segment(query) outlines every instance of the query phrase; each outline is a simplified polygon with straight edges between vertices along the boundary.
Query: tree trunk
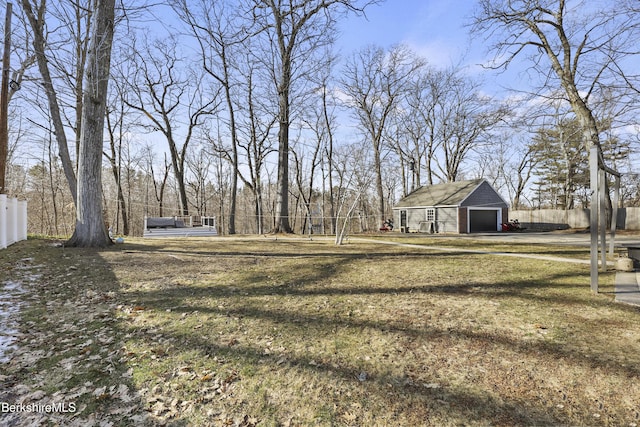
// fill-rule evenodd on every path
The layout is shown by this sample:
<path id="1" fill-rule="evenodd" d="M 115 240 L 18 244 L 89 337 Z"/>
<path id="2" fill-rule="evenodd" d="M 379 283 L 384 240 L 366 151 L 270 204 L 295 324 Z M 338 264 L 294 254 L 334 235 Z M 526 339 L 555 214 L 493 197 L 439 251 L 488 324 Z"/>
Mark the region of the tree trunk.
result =
<path id="1" fill-rule="evenodd" d="M 237 128 L 235 118 L 235 110 L 229 86 L 227 73 L 225 72 L 226 79 L 224 84 L 227 103 L 229 109 L 230 121 L 230 128 L 232 143 L 232 171 L 230 195 L 229 220 L 228 223 L 228 234 L 231 235 L 236 234 L 236 229 L 235 222 L 237 207 L 238 179 L 239 172 L 238 171 L 239 166 L 238 145 Z M 226 61 L 226 56 L 224 56 L 224 60 Z"/>
<path id="2" fill-rule="evenodd" d="M 105 153 L 105 157 L 109 160 L 117 191 L 117 205 L 115 221 L 118 225 L 118 216 L 121 215 L 123 223 L 123 234 L 127 236 L 130 234 L 129 227 L 127 205 L 127 201 L 125 200 L 121 177 L 122 169 L 121 165 L 122 157 L 121 147 L 123 142 L 119 140 L 119 149 L 116 151 L 115 142 L 116 135 L 115 137 L 114 131 L 111 126 L 109 114 L 106 114 L 107 125 L 109 129 L 109 134 L 110 152 L 110 156 Z M 119 232 L 119 227 L 115 227 L 114 231 Z M 123 135 L 121 131 L 119 135 Z"/>
<path id="3" fill-rule="evenodd" d="M 127 203 L 125 199 L 121 181 L 121 168 L 117 165 L 115 161 L 115 157 L 110 157 L 109 159 L 112 172 L 116 184 L 117 194 L 117 199 L 116 220 L 117 222 L 117 216 L 121 215 L 123 223 L 123 235 L 129 235 L 129 227 L 127 211 L 126 207 Z M 113 229 L 117 232 L 119 230 Z"/>
<path id="4" fill-rule="evenodd" d="M 329 138 L 328 139 L 328 146 L 326 149 L 327 173 L 329 189 L 329 211 L 331 227 L 330 227 L 332 235 L 336 233 L 337 225 L 336 218 L 335 199 L 333 179 L 333 135 L 328 119 L 325 118 L 327 125 Z M 324 190 L 322 194 L 326 194 Z M 324 207 L 323 209 L 323 217 L 324 215 Z"/>
<path id="5" fill-rule="evenodd" d="M 110 72 L 110 61 L 114 27 L 114 16 L 115 0 L 98 0 L 96 8 L 93 34 L 86 73 L 86 86 L 84 92 L 83 112 L 78 163 L 78 194 L 76 206 L 76 228 L 68 244 L 72 246 L 85 247 L 104 247 L 111 243 L 106 226 L 104 222 L 101 197 L 102 191 L 102 153 L 107 91 Z"/>
<path id="6" fill-rule="evenodd" d="M 254 198 L 256 219 L 257 233 L 260 234 L 264 234 L 264 229 L 263 210 L 262 206 L 263 202 L 262 197 L 262 186 L 259 177 L 256 181 L 254 188 Z"/>
<path id="7" fill-rule="evenodd" d="M 279 92 L 279 100 L 280 120 L 278 138 L 279 142 L 278 157 L 278 165 L 276 211 L 276 219 L 274 232 L 292 233 L 289 218 L 289 170 L 288 166 L 289 156 L 289 92 L 287 87 L 290 83 L 290 79 L 282 82 Z"/>
<path id="8" fill-rule="evenodd" d="M 189 216 L 188 198 L 186 190 L 184 175 L 184 169 L 182 165 L 179 169 L 174 171 L 175 173 L 176 179 L 178 183 L 180 200 L 182 207 L 182 216 Z"/>
<path id="9" fill-rule="evenodd" d="M 4 32 L 4 47 L 2 71 L 2 78 L 0 90 L 0 194 L 7 194 L 5 180 L 6 176 L 8 156 L 8 110 L 9 78 L 10 69 L 11 29 L 12 3 L 7 3 L 6 8 L 6 16 Z"/>
<path id="10" fill-rule="evenodd" d="M 383 184 L 382 177 L 382 173 L 381 154 L 379 149 L 380 145 L 380 142 L 376 142 L 374 145 L 374 164 L 376 176 L 376 189 L 378 197 L 378 219 L 379 221 L 377 225 L 378 227 L 382 225 L 386 219 L 385 216 L 385 201 Z"/>

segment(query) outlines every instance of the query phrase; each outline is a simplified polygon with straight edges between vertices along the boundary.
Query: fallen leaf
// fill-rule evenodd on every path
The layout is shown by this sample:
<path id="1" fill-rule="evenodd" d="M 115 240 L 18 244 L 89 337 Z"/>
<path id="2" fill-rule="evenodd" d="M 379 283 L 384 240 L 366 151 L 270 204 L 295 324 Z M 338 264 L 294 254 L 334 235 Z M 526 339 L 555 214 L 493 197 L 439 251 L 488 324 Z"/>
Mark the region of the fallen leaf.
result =
<path id="1" fill-rule="evenodd" d="M 132 401 L 133 399 L 129 394 L 129 390 L 128 386 L 124 384 L 120 384 L 117 391 L 117 395 L 122 401 L 127 403 Z"/>
<path id="2" fill-rule="evenodd" d="M 357 417 L 356 415 L 349 412 L 345 412 L 347 413 L 342 414 L 342 418 L 346 421 L 350 423 L 356 421 Z"/>
<path id="3" fill-rule="evenodd" d="M 208 373 L 200 378 L 200 380 L 204 382 L 205 381 L 209 381 L 213 379 L 214 378 L 214 374 L 212 373 Z"/>

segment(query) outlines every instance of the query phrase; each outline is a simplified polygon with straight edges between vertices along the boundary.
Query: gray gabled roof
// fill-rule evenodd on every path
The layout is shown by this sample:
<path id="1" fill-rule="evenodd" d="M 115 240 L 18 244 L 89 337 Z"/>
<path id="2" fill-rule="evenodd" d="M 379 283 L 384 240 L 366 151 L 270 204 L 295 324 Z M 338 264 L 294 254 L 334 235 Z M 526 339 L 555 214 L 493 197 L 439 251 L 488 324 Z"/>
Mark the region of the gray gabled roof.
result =
<path id="1" fill-rule="evenodd" d="M 507 205 L 497 192 L 483 179 L 477 179 L 475 180 L 459 181 L 420 187 L 416 190 L 402 199 L 396 204 L 395 208 L 412 207 L 456 206 L 460 206 L 474 191 L 484 184 L 490 188 L 491 198 L 490 204 Z"/>

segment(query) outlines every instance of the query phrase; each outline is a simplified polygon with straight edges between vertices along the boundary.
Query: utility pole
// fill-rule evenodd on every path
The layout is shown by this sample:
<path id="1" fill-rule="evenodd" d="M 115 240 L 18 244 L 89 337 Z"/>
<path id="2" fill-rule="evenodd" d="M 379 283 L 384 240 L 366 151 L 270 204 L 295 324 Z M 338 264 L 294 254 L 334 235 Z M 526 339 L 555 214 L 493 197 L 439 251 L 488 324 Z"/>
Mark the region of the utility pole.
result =
<path id="1" fill-rule="evenodd" d="M 12 3 L 7 3 L 5 24 L 4 31 L 4 50 L 2 62 L 2 77 L 0 85 L 0 194 L 6 194 L 6 175 L 8 155 L 8 99 L 10 71 L 11 26 Z"/>

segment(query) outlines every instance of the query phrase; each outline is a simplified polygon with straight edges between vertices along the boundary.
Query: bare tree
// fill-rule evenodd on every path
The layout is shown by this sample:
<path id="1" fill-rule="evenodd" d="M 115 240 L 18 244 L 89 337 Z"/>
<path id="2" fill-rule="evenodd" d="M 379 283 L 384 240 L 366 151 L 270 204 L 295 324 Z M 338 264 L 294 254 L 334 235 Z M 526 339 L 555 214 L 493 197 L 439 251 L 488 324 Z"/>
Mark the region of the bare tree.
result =
<path id="1" fill-rule="evenodd" d="M 207 192 L 210 171 L 212 164 L 212 160 L 208 150 L 201 148 L 198 151 L 187 156 L 186 163 L 191 173 L 192 179 L 188 180 L 187 184 L 191 191 L 193 203 L 192 204 L 195 208 L 198 215 L 204 216 L 207 215 L 207 203 L 208 199 Z"/>
<path id="2" fill-rule="evenodd" d="M 317 182 L 318 169 L 328 167 L 329 183 L 329 201 L 330 217 L 333 218 L 335 209 L 331 182 L 335 119 L 332 112 L 330 102 L 335 105 L 330 96 L 328 85 L 334 62 L 331 52 L 327 49 L 324 56 L 324 69 L 318 73 L 316 87 L 308 101 L 306 111 L 301 115 L 302 129 L 302 136 L 292 145 L 292 153 L 294 157 L 295 179 L 299 196 L 302 200 L 305 220 L 303 221 L 302 230 L 312 231 L 313 215 L 318 213 L 318 209 L 312 210 L 313 199 L 318 190 L 314 188 Z M 325 175 L 322 169 L 322 178 L 324 186 Z M 333 220 L 331 230 L 335 230 L 335 222 Z"/>
<path id="3" fill-rule="evenodd" d="M 334 170 L 337 176 L 336 213 L 336 228 L 335 245 L 342 245 L 351 228 L 351 223 L 358 207 L 363 208 L 367 194 L 375 177 L 375 173 L 371 166 L 373 160 L 369 148 L 358 143 L 342 146 L 336 151 L 334 159 Z M 366 216 L 360 212 L 360 230 L 364 229 L 361 221 L 366 221 Z"/>
<path id="4" fill-rule="evenodd" d="M 252 59 L 247 57 L 247 66 L 242 74 L 246 83 L 245 98 L 244 118 L 239 125 L 239 134 L 243 136 L 238 140 L 238 147 L 242 153 L 247 172 L 239 172 L 240 177 L 247 188 L 253 193 L 254 201 L 254 208 L 257 231 L 260 234 L 264 233 L 263 190 L 263 177 L 265 162 L 274 149 L 271 139 L 273 129 L 277 121 L 277 116 L 274 112 L 273 105 L 270 101 L 270 97 L 259 89 L 261 85 L 255 82 L 256 69 Z"/>
<path id="5" fill-rule="evenodd" d="M 90 5 L 79 2 L 71 4 L 50 4 L 45 1 L 34 2 L 27 0 L 21 0 L 21 6 L 32 33 L 34 52 L 48 101 L 49 113 L 53 127 L 63 168 L 76 208 L 75 230 L 68 244 L 79 246 L 105 246 L 110 242 L 103 219 L 102 208 L 101 158 L 106 94 L 109 78 L 111 51 L 114 29 L 115 1 L 97 1 Z M 77 175 L 70 153 L 63 118 L 75 133 Z M 63 83 L 63 85 L 54 85 L 54 81 Z"/>
<path id="6" fill-rule="evenodd" d="M 328 197 L 330 226 L 331 233 L 336 233 L 336 199 L 334 190 L 333 175 L 333 157 L 335 142 L 335 134 L 336 120 L 335 109 L 338 102 L 328 90 L 328 75 L 323 80 L 321 86 L 321 100 L 322 122 L 318 125 L 324 129 L 325 143 L 321 159 L 322 161 L 320 165 L 323 175 L 323 207 L 322 211 L 324 216 L 326 210 L 324 207 L 326 198 Z"/>
<path id="7" fill-rule="evenodd" d="M 8 118 L 9 85 L 11 42 L 11 35 L 12 3 L 7 3 L 6 8 L 6 14 L 4 30 L 4 48 L 2 70 L 2 77 L 0 87 L 0 194 L 7 194 L 6 181 L 8 153 L 9 149 Z"/>
<path id="8" fill-rule="evenodd" d="M 58 94 L 54 85 L 48 56 L 46 55 L 51 51 L 46 47 L 50 46 L 47 40 L 46 17 L 47 4 L 46 0 L 40 0 L 36 3 L 29 0 L 21 0 L 22 8 L 29 22 L 31 30 L 33 34 L 33 45 L 40 74 L 42 78 L 42 84 L 46 93 L 52 122 L 55 132 L 55 136 L 58 144 L 59 154 L 67 181 L 74 201 L 77 200 L 77 186 L 75 168 L 70 156 L 60 105 Z"/>
<path id="9" fill-rule="evenodd" d="M 407 108 L 398 115 L 393 123 L 394 129 L 393 134 L 390 138 L 390 142 L 399 157 L 402 179 L 403 195 L 405 196 L 419 186 L 421 181 L 421 169 L 420 164 L 423 157 L 429 158 L 426 154 L 427 150 L 434 145 L 428 143 L 428 136 L 434 128 L 433 124 L 429 119 L 429 109 L 425 107 L 425 86 L 421 78 L 416 78 L 407 90 L 406 101 Z M 407 168 L 411 173 L 411 177 L 407 177 Z"/>
<path id="10" fill-rule="evenodd" d="M 535 154 L 535 150 L 530 141 L 528 135 L 519 137 L 523 140 L 521 143 L 514 143 L 514 135 L 505 135 L 496 148 L 487 154 L 486 162 L 497 169 L 493 172 L 494 187 L 498 189 L 504 188 L 508 195 L 511 202 L 511 207 L 516 210 L 526 207 L 527 196 L 526 192 L 527 188 L 530 184 L 538 165 L 538 158 Z"/>
<path id="11" fill-rule="evenodd" d="M 98 0 L 93 17 L 94 21 L 86 73 L 86 83 L 84 90 L 82 122 L 78 163 L 78 190 L 76 208 L 76 226 L 73 234 L 68 243 L 73 246 L 86 247 L 103 247 L 111 242 L 103 218 L 101 194 L 102 194 L 102 152 L 108 83 L 110 76 L 111 53 L 114 28 L 115 0 Z"/>
<path id="12" fill-rule="evenodd" d="M 392 115 L 397 113 L 396 109 L 408 88 L 408 83 L 419 69 L 424 66 L 424 60 L 416 57 L 414 53 L 405 46 L 396 46 L 387 51 L 380 47 L 368 46 L 356 53 L 346 64 L 342 86 L 349 98 L 347 102 L 357 119 L 364 137 L 370 143 L 373 150 L 374 169 L 376 177 L 376 188 L 378 196 L 378 218 L 381 225 L 386 217 L 386 209 L 382 165 L 385 133 L 389 131 L 389 124 Z"/>
<path id="13" fill-rule="evenodd" d="M 228 234 L 235 234 L 236 203 L 238 188 L 238 177 L 239 171 L 237 109 L 234 97 L 234 57 L 239 56 L 241 51 L 247 48 L 246 44 L 248 36 L 246 29 L 242 24 L 235 5 L 229 5 L 226 1 L 213 2 L 206 0 L 193 1 L 179 0 L 173 0 L 173 6 L 182 20 L 186 23 L 199 46 L 201 61 L 204 71 L 221 85 L 224 96 L 228 127 L 231 141 L 226 157 L 232 162 L 232 172 L 229 207 L 228 228 Z"/>
<path id="14" fill-rule="evenodd" d="M 454 73 L 450 70 L 440 70 L 426 66 L 416 72 L 414 77 L 407 82 L 408 86 L 402 101 L 402 107 L 393 121 L 394 128 L 388 138 L 389 143 L 398 154 L 402 178 L 403 194 L 408 194 L 423 181 L 423 168 L 426 176 L 425 180 L 427 184 L 433 185 L 435 176 L 435 162 L 436 156 L 442 144 L 441 134 L 443 115 L 439 112 L 446 107 L 444 97 Z M 411 176 L 407 176 L 409 171 Z"/>
<path id="15" fill-rule="evenodd" d="M 165 199 L 165 192 L 171 166 L 171 164 L 168 160 L 165 152 L 164 156 L 161 175 L 157 178 L 154 166 L 154 155 L 152 147 L 148 146 L 145 151 L 146 156 L 145 169 L 145 174 L 147 178 L 152 180 L 155 201 L 157 202 L 158 207 L 158 211 L 157 215 L 161 217 L 164 215 Z M 145 210 L 144 214 L 148 215 L 149 204 L 147 200 L 145 203 Z"/>
<path id="16" fill-rule="evenodd" d="M 104 156 L 109 162 L 116 187 L 117 195 L 117 204 L 115 218 L 117 225 L 120 217 L 122 218 L 123 234 L 130 235 L 129 218 L 127 208 L 127 201 L 124 194 L 122 178 L 123 170 L 122 166 L 123 156 L 123 146 L 127 131 L 127 125 L 125 118 L 129 112 L 123 100 L 124 95 L 123 88 L 118 82 L 114 82 L 113 97 L 107 108 L 107 112 L 106 116 L 109 146 L 109 151 L 104 151 Z"/>
<path id="17" fill-rule="evenodd" d="M 304 216 L 300 230 L 304 233 L 307 230 L 311 230 L 312 221 L 311 212 L 311 207 L 314 191 L 314 186 L 317 170 L 321 162 L 322 149 L 324 145 L 324 140 L 326 137 L 321 129 L 317 127 L 317 123 L 308 123 L 311 131 L 315 133 L 314 145 L 308 145 L 299 138 L 293 143 L 291 153 L 294 159 L 293 163 L 295 170 L 295 182 L 297 189 L 296 198 L 301 199 Z"/>
<path id="18" fill-rule="evenodd" d="M 276 217 L 274 232 L 292 232 L 289 219 L 289 129 L 292 119 L 291 113 L 292 101 L 295 96 L 294 84 L 299 81 L 314 63 L 310 58 L 318 52 L 318 48 L 331 42 L 334 23 L 338 13 L 351 11 L 362 12 L 365 6 L 376 2 L 376 0 L 293 0 L 285 2 L 278 0 L 249 0 L 256 30 L 266 35 L 269 53 L 266 57 L 273 58 L 273 62 L 269 64 L 272 70 L 279 104 L 278 163 Z"/>
<path id="19" fill-rule="evenodd" d="M 617 88 L 620 102 L 629 102 L 629 97 L 637 95 L 637 76 L 629 72 L 628 57 L 638 54 L 637 42 L 640 31 L 639 10 L 634 2 L 629 1 L 596 3 L 578 0 L 481 0 L 472 27 L 473 32 L 487 34 L 492 43 L 491 47 L 495 54 L 494 68 L 506 68 L 518 57 L 526 55 L 531 67 L 541 78 L 540 90 L 535 95 L 546 96 L 555 88 L 562 89 L 565 98 L 574 112 L 582 130 L 582 140 L 586 150 L 595 145 L 598 153 L 599 168 L 606 168 L 595 111 L 603 88 Z"/>
<path id="20" fill-rule="evenodd" d="M 217 107 L 217 94 L 206 94 L 202 77 L 196 74 L 186 75 L 180 67 L 182 61 L 177 54 L 177 39 L 171 38 L 166 41 L 156 40 L 153 46 L 146 46 L 142 52 L 134 46 L 132 61 L 137 64 L 137 77 L 129 83 L 129 92 L 132 96 L 124 101 L 128 106 L 139 112 L 149 120 L 148 130 L 153 131 L 160 131 L 164 136 L 168 144 L 174 173 L 180 197 L 182 215 L 189 215 L 189 206 L 185 181 L 185 163 L 186 153 L 194 131 L 202 122 L 202 118 L 213 113 Z M 180 120 L 186 118 L 185 128 L 180 130 Z M 181 144 L 179 138 L 181 130 L 185 131 Z"/>
<path id="21" fill-rule="evenodd" d="M 479 150 L 482 145 L 487 146 L 491 145 L 492 132 L 508 113 L 507 109 L 481 92 L 478 83 L 465 76 L 454 73 L 453 77 L 447 80 L 448 86 L 444 95 L 440 100 L 441 104 L 440 112 L 441 156 L 436 159 L 437 166 L 440 171 L 442 179 L 448 183 L 461 179 L 463 164 L 473 150 Z"/>
<path id="22" fill-rule="evenodd" d="M 48 22 L 61 22 L 66 30 L 55 37 L 56 33 L 48 35 L 47 43 L 55 48 L 50 50 L 50 61 L 60 81 L 64 83 L 63 87 L 68 88 L 65 92 L 59 92 L 63 116 L 67 126 L 73 130 L 75 135 L 76 159 L 79 159 L 80 141 L 80 131 L 82 123 L 83 103 L 83 85 L 86 71 L 85 69 L 88 58 L 93 10 L 94 6 L 90 0 L 82 0 L 71 2 L 50 2 L 47 8 L 50 14 Z"/>
<path id="23" fill-rule="evenodd" d="M 35 230 L 40 233 L 58 235 L 69 233 L 72 228 L 66 219 L 65 209 L 68 186 L 60 169 L 60 164 L 55 154 L 56 147 L 53 132 L 49 129 L 44 129 L 44 133 L 33 133 L 30 138 L 41 142 L 41 146 L 32 147 L 42 152 L 38 163 L 30 168 L 28 173 L 31 181 L 29 194 L 30 206 L 30 212 L 38 212 L 38 217 L 36 221 L 37 226 Z M 42 114 L 47 117 L 46 106 Z"/>
<path id="24" fill-rule="evenodd" d="M 13 70 L 10 81 L 15 83 L 9 85 L 8 98 L 10 102 L 20 90 L 26 78 L 27 82 L 31 77 L 27 76 L 27 73 L 36 62 L 37 58 L 34 49 L 32 32 L 29 21 L 26 17 L 22 8 L 19 9 L 14 9 L 13 12 L 18 18 L 18 22 L 12 23 L 11 38 L 11 56 L 18 58 L 18 64 L 11 67 Z"/>

